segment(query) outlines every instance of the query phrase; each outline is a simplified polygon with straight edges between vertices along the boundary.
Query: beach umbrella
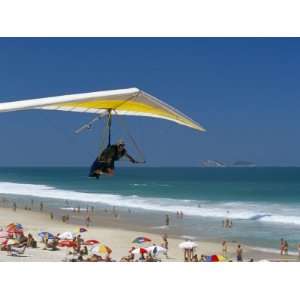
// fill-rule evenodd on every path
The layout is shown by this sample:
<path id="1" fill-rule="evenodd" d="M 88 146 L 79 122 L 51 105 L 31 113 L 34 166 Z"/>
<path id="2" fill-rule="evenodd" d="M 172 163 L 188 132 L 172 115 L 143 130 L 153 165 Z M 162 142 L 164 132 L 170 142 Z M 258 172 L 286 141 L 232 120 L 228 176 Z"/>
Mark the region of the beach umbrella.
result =
<path id="1" fill-rule="evenodd" d="M 16 226 L 17 229 L 23 229 L 23 226 L 19 223 L 17 223 Z"/>
<path id="2" fill-rule="evenodd" d="M 76 236 L 74 233 L 70 232 L 65 232 L 63 233 L 58 236 L 60 238 L 58 239 L 67 240 L 73 240 Z"/>
<path id="3" fill-rule="evenodd" d="M 38 235 L 41 239 L 45 238 L 46 235 L 48 235 L 48 239 L 54 239 L 55 238 L 54 235 L 48 232 L 39 232 Z"/>
<path id="4" fill-rule="evenodd" d="M 145 248 L 137 248 L 133 250 L 130 252 L 133 254 L 144 254 L 150 252 Z"/>
<path id="5" fill-rule="evenodd" d="M 110 254 L 112 252 L 111 248 L 110 248 L 107 246 L 103 244 L 98 244 L 100 245 L 96 245 L 92 247 L 91 252 L 92 253 L 96 255 L 106 254 Z"/>
<path id="6" fill-rule="evenodd" d="M 72 240 L 60 240 L 58 246 L 61 247 L 67 247 L 71 248 L 72 247 L 76 247 L 77 245 L 77 243 Z"/>
<path id="7" fill-rule="evenodd" d="M 146 250 L 150 253 L 154 255 L 157 255 L 161 253 L 166 253 L 167 251 L 167 249 L 163 247 L 154 245 L 153 246 L 147 247 Z"/>
<path id="8" fill-rule="evenodd" d="M 139 237 L 135 238 L 132 242 L 133 243 L 137 243 L 139 244 L 147 242 L 151 242 L 151 239 L 147 237 Z"/>
<path id="9" fill-rule="evenodd" d="M 218 255 L 211 255 L 210 257 L 210 261 L 213 262 L 218 262 L 219 260 L 217 256 Z"/>
<path id="10" fill-rule="evenodd" d="M 13 245 L 20 244 L 18 243 L 20 242 L 15 239 L 8 239 L 6 243 L 6 245 Z"/>
<path id="11" fill-rule="evenodd" d="M 5 240 L 1 242 L 1 245 L 7 245 L 7 243 L 9 239 L 5 239 Z"/>
<path id="12" fill-rule="evenodd" d="M 23 233 L 23 228 L 21 224 L 20 224 L 10 223 L 12 224 L 7 225 L 6 230 L 7 232 L 12 234 L 15 233 Z"/>
<path id="13" fill-rule="evenodd" d="M 197 247 L 198 245 L 197 243 L 190 241 L 187 241 L 183 242 L 179 244 L 179 248 L 184 249 L 192 249 Z"/>
<path id="14" fill-rule="evenodd" d="M 14 223 L 9 223 L 11 224 L 7 225 L 6 230 L 9 231 L 14 230 L 16 228 L 16 224 Z"/>
<path id="15" fill-rule="evenodd" d="M 100 244 L 100 241 L 96 240 L 86 240 L 84 243 L 84 245 L 90 246 L 98 244 Z"/>
<path id="16" fill-rule="evenodd" d="M 227 258 L 221 255 L 217 255 L 218 260 L 221 262 L 227 261 Z"/>
<path id="17" fill-rule="evenodd" d="M 0 238 L 8 238 L 10 235 L 7 231 L 0 231 Z"/>
<path id="18" fill-rule="evenodd" d="M 85 228 L 83 227 L 81 227 L 80 229 L 79 227 L 79 232 L 82 233 L 89 231 Z"/>
<path id="19" fill-rule="evenodd" d="M 226 261 L 226 258 L 224 256 L 220 255 L 210 255 L 212 256 L 207 256 L 206 259 L 207 262 L 217 262 Z"/>

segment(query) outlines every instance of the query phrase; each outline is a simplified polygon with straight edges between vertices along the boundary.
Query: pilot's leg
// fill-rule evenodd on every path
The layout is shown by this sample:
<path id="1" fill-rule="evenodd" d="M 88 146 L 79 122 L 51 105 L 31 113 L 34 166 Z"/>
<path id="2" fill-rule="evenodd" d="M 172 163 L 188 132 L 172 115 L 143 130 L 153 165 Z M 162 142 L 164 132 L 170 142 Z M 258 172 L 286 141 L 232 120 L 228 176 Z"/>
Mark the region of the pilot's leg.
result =
<path id="1" fill-rule="evenodd" d="M 100 169 L 96 169 L 95 171 L 94 169 L 94 176 L 97 178 L 95 179 L 99 179 L 100 175 L 101 177 L 102 171 Z"/>
<path id="2" fill-rule="evenodd" d="M 107 175 L 112 176 L 114 176 L 114 169 L 110 168 L 107 168 L 106 171 Z"/>

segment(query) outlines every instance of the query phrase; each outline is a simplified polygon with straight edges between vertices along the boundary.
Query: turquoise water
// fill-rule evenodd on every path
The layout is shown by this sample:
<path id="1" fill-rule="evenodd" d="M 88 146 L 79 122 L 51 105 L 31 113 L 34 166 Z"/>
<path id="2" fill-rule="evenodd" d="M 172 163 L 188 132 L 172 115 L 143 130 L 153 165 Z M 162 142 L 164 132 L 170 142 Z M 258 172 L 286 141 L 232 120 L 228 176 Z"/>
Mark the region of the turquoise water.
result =
<path id="1" fill-rule="evenodd" d="M 141 214 L 149 215 L 149 213 L 162 214 L 169 213 L 174 215 L 178 209 L 184 212 L 183 233 L 196 236 L 204 236 L 212 239 L 225 238 L 238 240 L 264 247 L 278 248 L 278 240 L 282 237 L 288 239 L 294 248 L 300 240 L 300 168 L 152 168 L 140 167 L 138 168 L 118 168 L 114 178 L 104 177 L 99 180 L 87 178 L 88 168 L 0 168 L 0 194 L 6 194 L 45 198 L 52 206 L 63 206 L 64 200 L 94 203 L 95 206 L 111 205 L 136 209 Z M 223 230 L 220 225 L 225 216 L 233 219 L 234 223 L 232 230 Z"/>

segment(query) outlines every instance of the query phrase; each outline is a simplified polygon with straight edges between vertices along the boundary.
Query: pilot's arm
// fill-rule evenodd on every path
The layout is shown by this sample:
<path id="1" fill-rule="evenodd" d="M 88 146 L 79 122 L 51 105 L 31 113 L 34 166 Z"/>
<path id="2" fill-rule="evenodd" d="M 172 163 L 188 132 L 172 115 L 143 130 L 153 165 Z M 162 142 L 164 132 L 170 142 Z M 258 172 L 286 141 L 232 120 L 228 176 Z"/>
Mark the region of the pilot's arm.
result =
<path id="1" fill-rule="evenodd" d="M 126 152 L 125 155 L 129 160 L 131 163 L 137 163 L 136 160 L 132 157 Z"/>

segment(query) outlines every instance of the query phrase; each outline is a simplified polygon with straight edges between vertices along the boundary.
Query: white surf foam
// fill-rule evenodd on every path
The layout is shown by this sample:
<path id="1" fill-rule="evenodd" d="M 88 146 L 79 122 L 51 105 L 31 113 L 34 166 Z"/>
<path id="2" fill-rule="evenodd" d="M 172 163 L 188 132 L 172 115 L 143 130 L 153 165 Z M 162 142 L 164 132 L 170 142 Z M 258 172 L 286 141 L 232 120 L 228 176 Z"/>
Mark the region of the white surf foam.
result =
<path id="1" fill-rule="evenodd" d="M 0 194 L 7 194 L 29 196 L 45 198 L 68 200 L 86 202 L 91 202 L 114 206 L 118 206 L 173 213 L 177 211 L 182 211 L 185 216 L 195 216 L 219 218 L 223 218 L 228 217 L 232 219 L 250 220 L 260 222 L 276 223 L 298 225 L 300 226 L 300 215 L 291 215 L 297 210 L 283 210 L 281 205 L 269 205 L 239 202 L 234 202 L 220 203 L 205 201 L 197 201 L 184 199 L 150 198 L 135 196 L 137 195 L 127 196 L 108 194 L 90 193 L 59 189 L 50 186 L 44 185 L 27 184 L 7 182 L 0 182 Z M 281 214 L 282 211 L 286 214 Z"/>
<path id="2" fill-rule="evenodd" d="M 272 248 L 255 247 L 250 247 L 251 249 L 263 252 L 275 254 L 280 254 L 280 250 Z M 295 251 L 289 251 L 289 254 L 292 255 L 297 255 L 299 254 Z"/>

